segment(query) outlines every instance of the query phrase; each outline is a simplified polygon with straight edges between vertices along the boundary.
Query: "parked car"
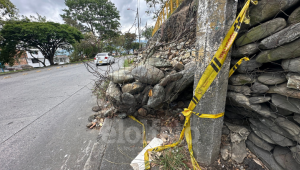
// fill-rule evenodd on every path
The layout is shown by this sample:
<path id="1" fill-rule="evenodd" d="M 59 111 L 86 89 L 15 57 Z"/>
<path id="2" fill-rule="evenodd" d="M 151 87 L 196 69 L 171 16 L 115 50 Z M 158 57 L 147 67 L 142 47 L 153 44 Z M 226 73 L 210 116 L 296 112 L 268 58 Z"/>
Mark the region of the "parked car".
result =
<path id="1" fill-rule="evenodd" d="M 95 62 L 96 66 L 104 64 L 111 64 L 115 62 L 115 58 L 113 57 L 112 57 L 111 53 L 99 53 L 95 56 L 94 60 L 94 64 Z"/>

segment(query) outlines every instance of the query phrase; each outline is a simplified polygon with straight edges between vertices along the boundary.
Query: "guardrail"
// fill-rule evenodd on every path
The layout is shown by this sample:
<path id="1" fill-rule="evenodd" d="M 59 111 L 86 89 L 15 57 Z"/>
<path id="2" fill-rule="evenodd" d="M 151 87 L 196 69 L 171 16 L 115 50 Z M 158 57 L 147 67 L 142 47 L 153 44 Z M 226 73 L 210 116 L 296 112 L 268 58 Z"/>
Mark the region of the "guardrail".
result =
<path id="1" fill-rule="evenodd" d="M 166 20 L 171 16 L 171 15 L 178 7 L 182 2 L 184 0 L 170 0 L 166 2 L 159 15 L 156 22 L 155 26 L 153 30 L 152 35 L 152 37 L 155 33 L 165 21 Z"/>

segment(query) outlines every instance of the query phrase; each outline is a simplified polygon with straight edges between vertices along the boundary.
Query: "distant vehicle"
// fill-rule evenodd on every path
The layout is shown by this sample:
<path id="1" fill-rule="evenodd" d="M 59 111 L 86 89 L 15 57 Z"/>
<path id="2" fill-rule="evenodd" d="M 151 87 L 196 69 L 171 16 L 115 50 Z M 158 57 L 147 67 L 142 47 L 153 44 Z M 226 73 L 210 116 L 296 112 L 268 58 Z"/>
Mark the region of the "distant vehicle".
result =
<path id="1" fill-rule="evenodd" d="M 95 56 L 94 60 L 94 64 L 95 62 L 96 66 L 104 64 L 111 64 L 115 62 L 115 58 L 113 57 L 112 57 L 111 53 L 99 53 Z"/>

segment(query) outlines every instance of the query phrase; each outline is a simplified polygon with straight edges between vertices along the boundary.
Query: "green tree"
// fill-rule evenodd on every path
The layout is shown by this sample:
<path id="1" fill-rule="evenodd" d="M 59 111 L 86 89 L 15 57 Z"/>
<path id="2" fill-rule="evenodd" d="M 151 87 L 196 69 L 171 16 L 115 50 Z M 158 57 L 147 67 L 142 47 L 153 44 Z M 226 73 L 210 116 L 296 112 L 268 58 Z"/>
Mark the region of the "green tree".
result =
<path id="1" fill-rule="evenodd" d="M 61 24 L 52 22 L 40 22 L 18 21 L 10 21 L 6 22 L 3 28 L 0 32 L 4 39 L 1 43 L 0 46 L 1 49 L 0 60 L 7 64 L 16 54 L 18 50 L 23 50 L 30 51 L 34 48 L 39 49 L 45 58 L 48 59 L 51 65 L 54 65 L 53 59 L 56 51 L 59 48 L 65 49 L 69 45 L 81 40 L 83 37 L 80 31 L 76 29 L 65 24 Z M 45 60 L 40 62 L 45 66 Z"/>
<path id="2" fill-rule="evenodd" d="M 145 27 L 145 29 L 142 33 L 142 36 L 147 40 L 148 40 L 152 37 L 152 33 L 154 28 L 153 26 L 151 27 Z"/>
<path id="3" fill-rule="evenodd" d="M 14 4 L 9 1 L 11 0 L 0 0 L 0 20 L 3 20 L 8 19 L 15 16 L 16 14 L 17 16 L 18 11 Z"/>
<path id="4" fill-rule="evenodd" d="M 137 35 L 136 37 L 136 34 L 132 33 L 125 33 L 124 37 L 125 39 L 124 47 L 128 54 L 129 54 L 129 52 L 132 48 L 133 47 L 133 43 L 136 39 Z"/>
<path id="5" fill-rule="evenodd" d="M 162 9 L 165 5 L 165 3 L 169 0 L 145 0 L 147 5 L 148 9 L 149 10 L 145 11 L 148 15 L 152 14 L 153 15 L 153 19 L 156 19 L 159 15 Z"/>
<path id="6" fill-rule="evenodd" d="M 95 36 L 99 36 L 102 40 L 114 37 L 118 35 L 118 29 L 120 25 L 119 21 L 120 19 L 119 12 L 113 3 L 107 0 L 65 0 L 65 3 L 68 8 L 63 10 L 65 13 L 60 16 L 65 20 L 71 19 L 76 22 L 83 27 L 84 32 L 92 32 Z"/>

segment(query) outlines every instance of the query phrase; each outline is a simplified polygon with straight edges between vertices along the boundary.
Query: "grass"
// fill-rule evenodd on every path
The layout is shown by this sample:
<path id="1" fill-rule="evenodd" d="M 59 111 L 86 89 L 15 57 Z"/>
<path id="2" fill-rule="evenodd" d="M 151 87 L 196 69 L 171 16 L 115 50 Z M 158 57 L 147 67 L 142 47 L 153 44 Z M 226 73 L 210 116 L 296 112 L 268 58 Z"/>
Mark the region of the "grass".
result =
<path id="1" fill-rule="evenodd" d="M 4 75 L 8 74 L 21 72 L 33 70 L 34 68 L 31 69 L 19 70 L 14 71 L 2 72 L 2 69 L 0 69 L 1 70 L 0 75 Z"/>
<path id="2" fill-rule="evenodd" d="M 128 67 L 134 62 L 133 59 L 125 59 L 124 62 L 123 67 Z"/>
<path id="3" fill-rule="evenodd" d="M 184 147 L 173 147 L 175 148 L 171 148 L 164 150 L 160 156 L 156 156 L 152 163 L 156 164 L 157 165 L 162 169 L 167 170 L 174 170 L 189 169 L 189 168 L 185 162 L 189 161 L 188 160 L 188 157 L 184 149 Z"/>

